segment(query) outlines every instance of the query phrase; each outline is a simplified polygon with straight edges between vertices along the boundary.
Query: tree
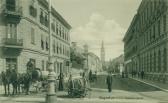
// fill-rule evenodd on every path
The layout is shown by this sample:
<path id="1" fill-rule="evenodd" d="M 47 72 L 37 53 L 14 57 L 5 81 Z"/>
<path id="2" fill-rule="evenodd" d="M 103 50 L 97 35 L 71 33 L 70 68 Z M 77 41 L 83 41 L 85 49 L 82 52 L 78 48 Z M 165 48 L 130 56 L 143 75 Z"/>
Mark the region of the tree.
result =
<path id="1" fill-rule="evenodd" d="M 72 67 L 77 68 L 83 68 L 85 59 L 84 55 L 80 53 L 76 52 L 73 50 L 71 50 L 70 56 L 71 64 L 72 62 Z"/>

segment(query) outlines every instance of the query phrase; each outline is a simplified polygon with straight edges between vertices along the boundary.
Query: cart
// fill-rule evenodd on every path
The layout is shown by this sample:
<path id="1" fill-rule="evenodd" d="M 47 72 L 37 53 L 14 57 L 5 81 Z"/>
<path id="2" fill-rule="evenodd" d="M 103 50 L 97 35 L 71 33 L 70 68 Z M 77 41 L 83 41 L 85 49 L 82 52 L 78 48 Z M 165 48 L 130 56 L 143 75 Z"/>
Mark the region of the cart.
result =
<path id="1" fill-rule="evenodd" d="M 73 78 L 72 80 L 68 82 L 68 95 L 71 97 L 75 97 L 79 98 L 84 97 L 86 96 L 89 89 L 88 90 L 87 86 L 85 86 L 83 78 Z"/>

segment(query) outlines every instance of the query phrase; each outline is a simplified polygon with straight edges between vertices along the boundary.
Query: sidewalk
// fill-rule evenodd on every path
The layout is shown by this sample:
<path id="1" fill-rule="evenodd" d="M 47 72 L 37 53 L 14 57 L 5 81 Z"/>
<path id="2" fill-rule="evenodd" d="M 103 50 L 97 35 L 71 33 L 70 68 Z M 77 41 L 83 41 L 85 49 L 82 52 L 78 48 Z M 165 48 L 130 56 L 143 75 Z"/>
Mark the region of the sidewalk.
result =
<path id="1" fill-rule="evenodd" d="M 152 81 L 144 79 L 143 80 L 139 78 L 135 78 L 129 77 L 130 78 L 138 81 L 146 84 L 154 87 L 166 92 L 168 92 L 168 84 L 164 83 L 166 84 L 163 83 L 161 83 L 154 81 Z"/>
<path id="2" fill-rule="evenodd" d="M 84 98 L 60 98 L 58 95 L 63 95 L 66 93 L 64 92 L 59 92 L 55 93 L 57 94 L 57 99 L 56 103 L 103 103 L 101 102 L 106 103 L 160 103 L 157 100 L 149 99 L 140 95 L 136 93 L 130 92 L 119 90 L 113 90 L 112 93 L 107 92 L 107 90 L 106 89 L 92 88 L 91 98 L 88 97 Z M 31 95 L 15 97 L 0 97 L 0 103 L 19 103 L 45 103 L 45 94 L 41 94 L 37 95 Z"/>

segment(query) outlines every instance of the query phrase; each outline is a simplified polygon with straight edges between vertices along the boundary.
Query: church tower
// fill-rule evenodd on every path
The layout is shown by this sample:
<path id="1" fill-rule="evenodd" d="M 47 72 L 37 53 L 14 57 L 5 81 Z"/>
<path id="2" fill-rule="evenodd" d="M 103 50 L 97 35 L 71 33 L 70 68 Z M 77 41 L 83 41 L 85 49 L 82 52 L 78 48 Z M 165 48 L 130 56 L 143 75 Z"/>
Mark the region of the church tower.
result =
<path id="1" fill-rule="evenodd" d="M 102 66 L 105 66 L 105 53 L 104 42 L 102 40 L 101 51 L 101 58 Z"/>

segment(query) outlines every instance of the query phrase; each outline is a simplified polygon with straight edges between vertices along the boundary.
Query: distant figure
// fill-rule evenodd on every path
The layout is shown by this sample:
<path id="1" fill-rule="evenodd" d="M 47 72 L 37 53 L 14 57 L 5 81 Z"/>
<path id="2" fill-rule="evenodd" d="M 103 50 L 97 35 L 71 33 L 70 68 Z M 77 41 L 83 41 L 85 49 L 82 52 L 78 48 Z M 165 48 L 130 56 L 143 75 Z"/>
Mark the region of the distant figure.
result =
<path id="1" fill-rule="evenodd" d="M 73 89 L 73 85 L 72 76 L 70 73 L 70 76 L 68 80 L 68 87 L 69 91 L 67 92 L 72 93 Z"/>
<path id="2" fill-rule="evenodd" d="M 144 71 L 141 71 L 141 79 L 144 79 Z"/>
<path id="3" fill-rule="evenodd" d="M 89 81 L 92 82 L 92 71 L 90 69 L 89 76 Z"/>
<path id="4" fill-rule="evenodd" d="M 63 83 L 64 77 L 63 73 L 60 73 L 59 78 L 58 76 L 59 82 L 59 89 L 58 87 L 59 91 L 63 91 L 64 89 Z"/>
<path id="5" fill-rule="evenodd" d="M 30 60 L 28 61 L 26 67 L 27 65 L 27 72 L 31 72 L 34 68 L 34 65 L 32 60 Z"/>
<path id="6" fill-rule="evenodd" d="M 111 92 L 112 90 L 112 77 L 111 73 L 109 73 L 106 79 L 106 83 L 108 87 L 108 91 Z"/>
<path id="7" fill-rule="evenodd" d="M 122 70 L 122 78 L 124 78 L 124 72 Z"/>

